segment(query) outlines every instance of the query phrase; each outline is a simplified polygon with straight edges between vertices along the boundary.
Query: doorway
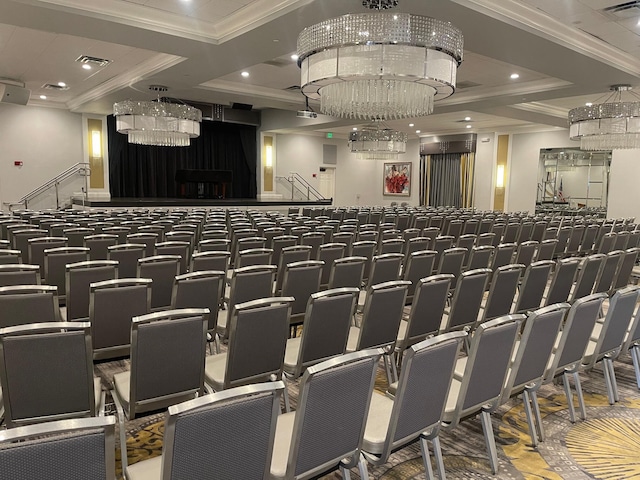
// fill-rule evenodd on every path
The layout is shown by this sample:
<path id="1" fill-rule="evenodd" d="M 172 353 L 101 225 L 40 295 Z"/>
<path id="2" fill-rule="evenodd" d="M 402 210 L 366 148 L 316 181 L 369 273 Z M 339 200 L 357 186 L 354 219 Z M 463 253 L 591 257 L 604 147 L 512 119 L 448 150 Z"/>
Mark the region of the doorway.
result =
<path id="1" fill-rule="evenodd" d="M 319 191 L 322 196 L 326 199 L 333 199 L 335 196 L 335 167 L 320 167 L 320 171 L 318 176 L 319 180 Z"/>

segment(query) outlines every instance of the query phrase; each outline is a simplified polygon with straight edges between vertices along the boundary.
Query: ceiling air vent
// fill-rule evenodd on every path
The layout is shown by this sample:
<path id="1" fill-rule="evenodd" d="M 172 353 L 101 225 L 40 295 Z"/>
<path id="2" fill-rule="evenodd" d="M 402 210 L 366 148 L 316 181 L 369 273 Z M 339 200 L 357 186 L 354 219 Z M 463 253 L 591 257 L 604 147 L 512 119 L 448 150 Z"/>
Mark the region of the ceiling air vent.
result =
<path id="1" fill-rule="evenodd" d="M 480 86 L 481 84 L 475 82 L 469 81 L 462 81 L 456 83 L 456 89 L 462 89 Z"/>
<path id="2" fill-rule="evenodd" d="M 62 91 L 64 91 L 69 90 L 70 86 L 62 86 L 55 84 L 45 83 L 41 88 L 49 90 Z"/>
<path id="3" fill-rule="evenodd" d="M 602 12 L 618 20 L 622 19 L 635 18 L 640 16 L 640 0 L 636 0 L 634 1 L 624 2 L 619 4 L 610 6 L 603 9 L 602 8 Z"/>
<path id="4" fill-rule="evenodd" d="M 104 67 L 111 63 L 111 60 L 104 59 L 96 57 L 85 55 L 80 55 L 75 61 L 83 64 L 87 64 L 98 67 Z"/>

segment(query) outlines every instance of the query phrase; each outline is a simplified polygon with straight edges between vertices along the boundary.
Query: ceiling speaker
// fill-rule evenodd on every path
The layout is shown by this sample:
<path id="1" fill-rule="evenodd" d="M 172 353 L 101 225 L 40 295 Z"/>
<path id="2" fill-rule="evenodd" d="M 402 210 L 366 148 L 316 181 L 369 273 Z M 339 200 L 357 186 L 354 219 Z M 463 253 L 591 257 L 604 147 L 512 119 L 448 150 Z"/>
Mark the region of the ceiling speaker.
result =
<path id="1" fill-rule="evenodd" d="M 13 85 L 0 83 L 0 103 L 7 103 L 21 105 L 27 105 L 30 97 L 30 90 L 22 87 Z"/>

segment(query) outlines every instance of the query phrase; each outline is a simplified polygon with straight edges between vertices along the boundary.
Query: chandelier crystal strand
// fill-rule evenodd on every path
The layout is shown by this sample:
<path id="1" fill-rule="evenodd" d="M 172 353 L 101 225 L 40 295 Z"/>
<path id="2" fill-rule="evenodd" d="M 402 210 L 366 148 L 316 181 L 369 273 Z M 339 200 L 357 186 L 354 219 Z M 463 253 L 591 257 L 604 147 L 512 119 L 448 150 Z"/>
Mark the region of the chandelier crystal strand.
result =
<path id="1" fill-rule="evenodd" d="M 433 112 L 433 101 L 449 97 L 455 90 L 457 68 L 463 59 L 463 37 L 461 31 L 449 23 L 428 17 L 402 13 L 371 12 L 360 14 L 351 14 L 321 22 L 302 31 L 298 39 L 298 63 L 301 69 L 301 90 L 308 98 L 320 100 L 322 113 L 338 117 L 371 120 L 401 119 L 423 116 Z"/>
<path id="2" fill-rule="evenodd" d="M 604 103 L 575 108 L 569 111 L 570 139 L 581 141 L 581 149 L 589 150 L 635 149 L 640 147 L 640 101 L 622 101 L 622 94 L 629 91 L 631 87 L 627 85 L 618 85 L 610 87 L 615 93 Z"/>
<path id="3" fill-rule="evenodd" d="M 202 120 L 202 114 L 200 110 L 184 104 L 176 104 L 159 101 L 134 101 L 128 100 L 114 104 L 114 114 L 116 118 L 116 130 L 120 133 L 127 134 L 129 143 L 158 146 L 190 146 L 190 138 L 197 138 L 200 134 L 200 124 Z"/>
<path id="4" fill-rule="evenodd" d="M 359 159 L 383 159 L 388 160 L 397 159 L 399 155 L 406 152 L 406 145 L 408 137 L 406 133 L 386 128 L 380 128 L 376 125 L 364 127 L 362 130 L 351 132 L 349 138 L 349 145 L 352 153 L 355 153 Z"/>

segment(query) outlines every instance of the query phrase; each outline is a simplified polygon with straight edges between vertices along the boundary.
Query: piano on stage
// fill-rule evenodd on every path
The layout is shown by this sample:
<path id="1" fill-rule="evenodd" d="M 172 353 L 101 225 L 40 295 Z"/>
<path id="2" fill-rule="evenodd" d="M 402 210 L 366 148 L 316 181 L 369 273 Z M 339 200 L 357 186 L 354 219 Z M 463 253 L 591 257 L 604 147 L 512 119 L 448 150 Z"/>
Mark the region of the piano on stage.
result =
<path id="1" fill-rule="evenodd" d="M 224 199 L 231 194 L 233 178 L 233 172 L 228 170 L 181 169 L 176 171 L 175 180 L 178 185 L 178 195 L 182 198 L 207 198 Z"/>

